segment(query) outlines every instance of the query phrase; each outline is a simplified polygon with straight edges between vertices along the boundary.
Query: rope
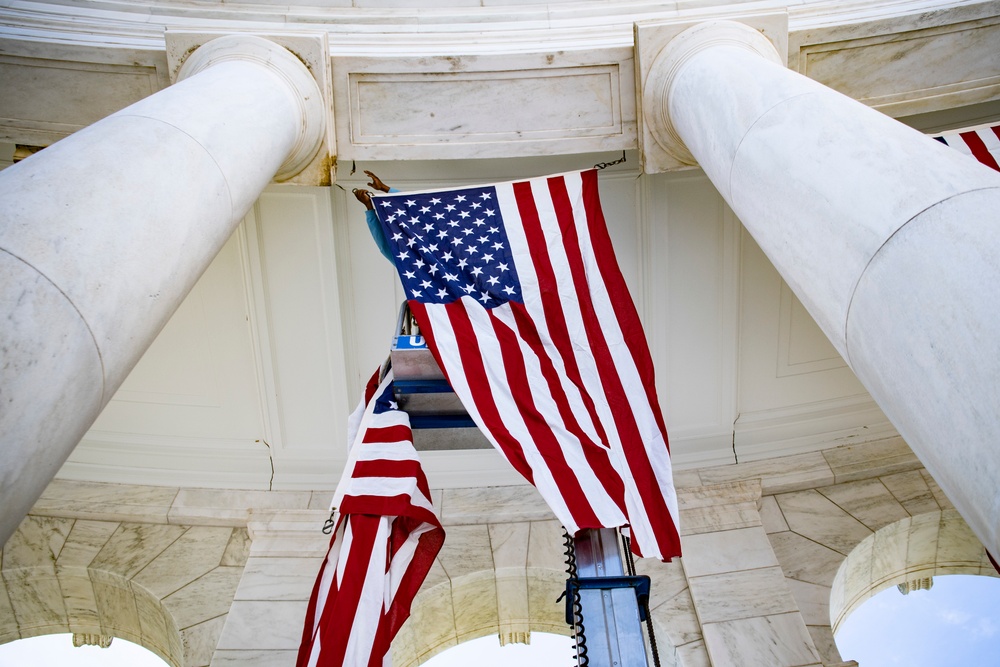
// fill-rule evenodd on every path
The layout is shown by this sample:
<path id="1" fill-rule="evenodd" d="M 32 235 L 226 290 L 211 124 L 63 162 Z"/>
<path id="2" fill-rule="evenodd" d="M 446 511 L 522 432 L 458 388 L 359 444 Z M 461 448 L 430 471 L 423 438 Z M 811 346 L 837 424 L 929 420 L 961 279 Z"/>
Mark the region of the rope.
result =
<path id="1" fill-rule="evenodd" d="M 604 169 L 607 167 L 626 162 L 626 158 L 625 149 L 622 152 L 622 157 L 617 160 L 610 162 L 603 162 L 595 164 L 593 168 L 600 170 Z"/>

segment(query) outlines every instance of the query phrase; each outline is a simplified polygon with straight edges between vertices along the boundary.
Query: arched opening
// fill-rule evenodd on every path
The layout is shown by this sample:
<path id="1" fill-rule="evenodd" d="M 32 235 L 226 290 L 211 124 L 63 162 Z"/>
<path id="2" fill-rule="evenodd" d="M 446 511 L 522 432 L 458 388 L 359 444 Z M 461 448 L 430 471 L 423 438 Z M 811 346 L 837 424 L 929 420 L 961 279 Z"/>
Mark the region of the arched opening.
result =
<path id="1" fill-rule="evenodd" d="M 114 572 L 84 568 L 61 568 L 55 571 L 45 566 L 3 567 L 6 596 L 11 608 L 10 620 L 15 624 L 17 631 L 5 633 L 7 641 L 70 633 L 82 644 L 111 643 L 113 638 L 120 638 L 149 650 L 172 667 L 183 667 L 183 643 L 173 617 L 149 591 Z"/>
<path id="2" fill-rule="evenodd" d="M 840 626 L 836 639 L 841 655 L 857 662 L 863 667 L 900 664 L 912 667 L 936 667 L 940 665 L 961 665 L 965 667 L 986 667 L 996 664 L 996 657 L 1000 652 L 1000 578 L 952 574 L 918 580 L 915 591 L 905 583 L 882 590 L 853 611 Z"/>
<path id="3" fill-rule="evenodd" d="M 905 518 L 882 528 L 860 542 L 842 563 L 833 581 L 830 605 L 831 626 L 836 637 L 850 616 L 865 605 L 865 614 L 880 610 L 889 624 L 897 621 L 899 625 L 886 626 L 886 634 L 908 632 L 906 617 L 897 613 L 901 603 L 913 604 L 914 599 L 926 604 L 930 598 L 918 597 L 939 582 L 948 579 L 947 575 L 978 575 L 997 578 L 997 573 L 989 561 L 984 548 L 963 519 L 952 509 Z M 901 601 L 902 593 L 912 600 Z"/>
<path id="4" fill-rule="evenodd" d="M 989 561 L 984 548 L 968 526 L 955 510 L 943 510 L 906 518 L 884 527 L 862 540 L 850 553 L 840 566 L 832 584 L 830 607 L 831 625 L 835 635 L 842 621 L 863 603 L 885 588 L 944 574 L 962 574 L 996 576 L 996 572 Z"/>
<path id="5" fill-rule="evenodd" d="M 478 667 L 506 667 L 511 664 L 521 667 L 577 667 L 576 654 L 574 647 L 574 640 L 570 637 L 543 632 L 532 632 L 528 643 L 500 644 L 498 636 L 490 635 L 470 640 L 442 652 L 423 663 L 423 667 L 458 667 L 474 664 Z"/>
<path id="6" fill-rule="evenodd" d="M 245 529 L 89 520 L 29 515 L 3 547 L 0 578 L 0 643 L 44 635 L 67 633 L 124 639 L 152 651 L 172 667 L 209 664 L 246 561 L 249 542 Z"/>

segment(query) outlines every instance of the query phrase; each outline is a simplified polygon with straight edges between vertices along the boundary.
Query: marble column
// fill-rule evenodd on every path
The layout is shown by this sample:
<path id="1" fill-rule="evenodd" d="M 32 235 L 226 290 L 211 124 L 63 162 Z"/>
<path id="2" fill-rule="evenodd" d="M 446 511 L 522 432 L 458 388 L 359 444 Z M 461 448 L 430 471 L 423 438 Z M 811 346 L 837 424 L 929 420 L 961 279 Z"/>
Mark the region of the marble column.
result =
<path id="1" fill-rule="evenodd" d="M 782 66 L 774 47 L 760 32 L 737 22 L 719 21 L 692 26 L 662 47 L 639 40 L 639 60 L 643 61 L 643 120 L 657 147 L 676 161 L 701 167 L 987 548 L 1000 553 L 1000 330 L 1000 174 L 894 120 Z"/>
<path id="2" fill-rule="evenodd" d="M 292 53 L 261 37 L 228 35 L 204 44 L 185 61 L 176 84 L 78 132 L 0 173 L 0 496 L 0 544 L 5 542 L 264 188 L 273 179 L 289 178 L 308 164 L 322 148 L 326 118 L 321 91 L 306 67 Z"/>

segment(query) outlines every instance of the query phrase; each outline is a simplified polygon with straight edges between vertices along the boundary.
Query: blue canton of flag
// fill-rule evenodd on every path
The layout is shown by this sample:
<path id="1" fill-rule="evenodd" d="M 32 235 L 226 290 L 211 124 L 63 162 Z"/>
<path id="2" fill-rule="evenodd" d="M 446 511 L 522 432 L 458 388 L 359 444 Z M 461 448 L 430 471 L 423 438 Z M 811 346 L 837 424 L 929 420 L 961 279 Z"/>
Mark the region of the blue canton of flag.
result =
<path id="1" fill-rule="evenodd" d="M 489 309 L 510 301 L 520 302 L 522 297 L 502 218 L 496 204 L 496 190 L 492 187 L 478 187 L 473 189 L 443 193 L 401 194 L 378 198 L 379 217 L 383 222 L 389 241 L 394 247 L 394 258 L 407 298 L 430 304 L 446 304 L 465 296 L 473 297 L 485 308 Z"/>

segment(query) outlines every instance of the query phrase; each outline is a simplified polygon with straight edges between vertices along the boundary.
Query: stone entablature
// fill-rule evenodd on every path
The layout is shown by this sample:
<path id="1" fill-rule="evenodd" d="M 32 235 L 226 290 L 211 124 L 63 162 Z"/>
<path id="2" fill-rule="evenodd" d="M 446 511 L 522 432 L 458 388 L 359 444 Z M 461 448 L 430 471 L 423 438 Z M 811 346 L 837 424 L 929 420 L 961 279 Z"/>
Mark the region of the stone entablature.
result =
<path id="1" fill-rule="evenodd" d="M 169 85 L 171 52 L 172 35 L 209 31 L 214 34 L 254 32 L 281 42 L 305 31 L 322 40 L 327 62 L 317 65 L 309 47 L 300 53 L 331 92 L 330 121 L 339 160 L 462 159 L 547 155 L 651 148 L 640 133 L 644 79 L 636 74 L 636 31 L 650 25 L 695 23 L 729 16 L 755 24 L 742 7 L 723 2 L 689 7 L 659 2 L 635 3 L 626 12 L 616 3 L 575 2 L 454 8 L 430 1 L 417 17 L 417 9 L 299 4 L 293 11 L 254 4 L 160 2 L 110 3 L 102 7 L 26 1 L 16 11 L 0 9 L 0 78 L 15 84 L 20 93 L 0 101 L 0 141 L 44 146 Z M 896 117 L 996 101 L 1000 95 L 995 48 L 1000 25 L 995 1 L 939 9 L 939 3 L 922 1 L 855 5 L 821 2 L 791 4 L 781 0 L 753 5 L 755 14 L 787 16 L 783 34 L 768 34 L 791 68 Z M 52 54 L 47 39 L 58 43 L 60 56 Z M 401 115 L 393 109 L 403 103 L 411 112 Z"/>

